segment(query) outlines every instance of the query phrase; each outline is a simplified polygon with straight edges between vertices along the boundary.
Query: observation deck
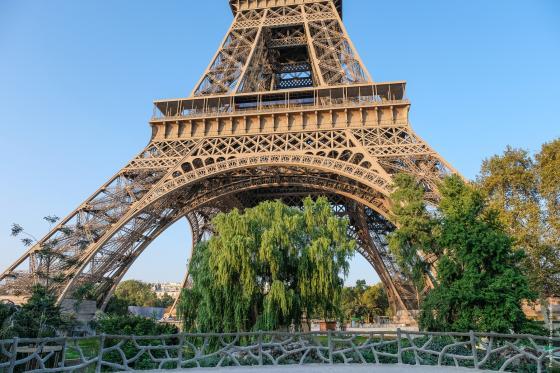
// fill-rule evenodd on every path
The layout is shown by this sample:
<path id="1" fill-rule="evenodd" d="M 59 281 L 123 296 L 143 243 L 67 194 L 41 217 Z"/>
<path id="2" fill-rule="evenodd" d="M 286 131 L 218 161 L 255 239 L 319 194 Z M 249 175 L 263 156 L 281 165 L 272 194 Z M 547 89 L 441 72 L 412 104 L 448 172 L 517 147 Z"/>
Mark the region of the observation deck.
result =
<path id="1" fill-rule="evenodd" d="M 326 130 L 330 128 L 366 127 L 408 125 L 408 114 L 410 103 L 406 96 L 406 82 L 368 83 L 327 87 L 313 87 L 304 89 L 246 93 L 231 95 L 195 96 L 185 98 L 158 100 L 154 102 L 154 112 L 150 123 L 153 130 L 153 137 L 161 139 L 180 138 L 193 138 L 302 131 Z"/>
<path id="2" fill-rule="evenodd" d="M 373 83 L 327 87 L 319 87 L 295 90 L 290 89 L 255 93 L 241 93 L 234 95 L 220 95 L 158 100 L 154 101 L 154 110 L 152 122 L 203 117 L 238 115 L 246 115 L 253 112 L 269 112 L 298 109 L 311 110 L 340 107 L 347 104 L 351 106 L 372 105 L 398 105 L 409 104 L 406 95 L 406 81 L 397 81 L 395 82 Z"/>
<path id="3" fill-rule="evenodd" d="M 309 4 L 319 2 L 323 2 L 326 0 L 229 0 L 230 6 L 234 15 L 239 11 L 258 9 L 287 6 L 292 6 L 304 4 Z M 336 7 L 342 19 L 342 0 L 332 0 Z"/>

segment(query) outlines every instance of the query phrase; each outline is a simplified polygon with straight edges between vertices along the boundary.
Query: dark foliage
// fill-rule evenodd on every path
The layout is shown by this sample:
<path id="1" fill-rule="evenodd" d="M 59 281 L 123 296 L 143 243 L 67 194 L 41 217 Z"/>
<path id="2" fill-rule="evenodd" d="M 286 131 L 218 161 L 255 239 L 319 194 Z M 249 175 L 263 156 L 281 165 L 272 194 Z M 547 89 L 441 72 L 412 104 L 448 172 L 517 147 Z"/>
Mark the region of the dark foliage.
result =
<path id="1" fill-rule="evenodd" d="M 535 294 L 530 291 L 527 280 L 519 267 L 524 253 L 512 249 L 512 239 L 505 231 L 495 210 L 489 207 L 482 193 L 456 176 L 447 177 L 440 186 L 441 199 L 436 211 L 430 212 L 422 205 L 418 205 L 418 184 L 409 176 L 402 176 L 395 202 L 402 206 L 397 217 L 399 228 L 392 236 L 392 249 L 409 263 L 421 263 L 414 268 L 424 268 L 425 276 L 434 280 L 434 288 L 423 298 L 419 323 L 422 328 L 431 331 L 467 331 L 522 332 L 533 329 L 533 324 L 526 319 L 521 307 L 522 300 L 535 299 Z M 436 256 L 435 268 L 431 268 L 424 262 L 422 253 Z M 430 273 L 437 273 L 437 277 L 426 276 Z"/>
<path id="2" fill-rule="evenodd" d="M 61 314 L 60 309 L 56 304 L 56 297 L 52 294 L 43 286 L 37 285 L 33 288 L 31 298 L 17 311 L 12 313 L 4 323 L 4 327 L 2 331 L 4 337 L 37 338 L 48 337 L 52 337 L 67 329 L 71 328 L 73 324 L 73 320 L 66 318 Z"/>
<path id="3" fill-rule="evenodd" d="M 118 315 L 103 315 L 96 323 L 96 331 L 98 334 L 125 335 L 135 335 L 139 336 L 148 335 L 174 334 L 178 333 L 178 328 L 171 324 L 160 323 L 152 319 L 139 316 L 129 315 L 122 316 Z"/>

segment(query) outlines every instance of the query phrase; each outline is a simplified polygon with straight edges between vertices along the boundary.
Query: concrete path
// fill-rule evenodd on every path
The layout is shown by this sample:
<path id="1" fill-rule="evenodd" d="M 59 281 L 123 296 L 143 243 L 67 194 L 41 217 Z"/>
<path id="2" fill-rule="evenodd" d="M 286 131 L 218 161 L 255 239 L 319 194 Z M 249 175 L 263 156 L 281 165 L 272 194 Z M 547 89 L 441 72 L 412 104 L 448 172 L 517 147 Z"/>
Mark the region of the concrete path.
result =
<path id="1" fill-rule="evenodd" d="M 341 365 L 305 365 L 301 366 L 297 365 L 252 367 L 235 367 L 213 368 L 205 368 L 178 370 L 173 372 L 194 373 L 258 373 L 262 372 L 267 373 L 362 373 L 442 373 L 461 372 L 465 373 L 472 372 L 484 372 L 480 370 L 464 368 L 424 366 L 398 365 Z M 162 372 L 171 372 L 169 371 L 151 371 L 151 373 Z"/>

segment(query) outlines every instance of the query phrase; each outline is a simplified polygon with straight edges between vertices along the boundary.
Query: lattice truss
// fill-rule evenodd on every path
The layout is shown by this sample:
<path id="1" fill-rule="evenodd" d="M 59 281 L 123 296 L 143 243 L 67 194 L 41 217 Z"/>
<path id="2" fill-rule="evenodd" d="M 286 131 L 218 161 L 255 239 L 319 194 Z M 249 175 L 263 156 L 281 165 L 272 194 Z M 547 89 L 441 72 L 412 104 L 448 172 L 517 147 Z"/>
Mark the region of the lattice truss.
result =
<path id="1" fill-rule="evenodd" d="M 336 7 L 332 1 L 308 0 L 304 4 L 238 11 L 223 44 L 189 100 L 207 101 L 209 95 L 225 92 L 235 94 L 236 105 L 254 105 L 261 98 L 241 93 L 291 89 L 290 94 L 321 98 L 325 103 L 320 109 L 332 113 L 306 129 L 289 129 L 283 132 L 264 128 L 250 132 L 243 126 L 226 134 L 160 136 L 155 130 L 150 144 L 121 170 L 0 275 L 0 297 L 26 296 L 34 282 L 47 283 L 58 293 L 59 301 L 72 297 L 84 284 L 92 284 L 99 307 L 104 308 L 116 286 L 130 267 L 154 239 L 179 219 L 186 218 L 192 229 L 192 246 L 212 234 L 211 219 L 219 212 L 245 208 L 267 199 L 282 199 L 297 207 L 305 196 L 328 195 L 334 210 L 350 219 L 350 234 L 358 244 L 358 250 L 378 273 L 388 292 L 392 306 L 396 313 L 416 310 L 418 296 L 395 262 L 387 247 L 386 235 L 395 228 L 390 222 L 389 201 L 393 175 L 402 172 L 412 174 L 425 186 L 429 202 L 437 201 L 437 182 L 452 171 L 445 161 L 412 131 L 405 116 L 389 120 L 351 122 L 333 114 L 333 109 L 344 112 L 344 101 L 329 103 L 330 97 L 309 90 L 311 85 L 347 85 L 356 97 L 347 97 L 347 102 L 363 99 L 353 82 L 369 81 L 368 75 L 362 66 L 345 32 Z M 363 101 L 372 107 L 359 108 L 385 116 L 387 100 L 394 99 L 380 87 L 375 88 L 378 101 Z M 286 116 L 303 118 L 303 106 L 290 109 Z M 283 100 L 285 96 L 273 92 L 273 100 Z M 378 116 L 362 113 L 362 119 Z M 188 271 L 183 286 L 189 286 Z M 396 103 L 401 106 L 409 104 L 402 100 Z"/>
<path id="2" fill-rule="evenodd" d="M 371 80 L 343 26 L 340 16 L 332 0 L 326 0 L 307 4 L 248 10 L 238 12 L 220 48 L 193 93 L 197 96 L 246 92 L 257 92 L 316 86 L 329 86 L 367 82 Z"/>
<path id="3" fill-rule="evenodd" d="M 406 126 L 366 129 L 338 130 L 205 138 L 197 140 L 154 141 L 115 176 L 2 274 L 4 294 L 24 294 L 32 283 L 50 278 L 57 288 L 61 298 L 70 296 L 84 283 L 94 283 L 100 306 L 104 305 L 115 286 L 146 247 L 162 232 L 180 218 L 187 217 L 193 231 L 193 244 L 211 232 L 210 219 L 218 212 L 254 205 L 255 196 L 252 200 L 241 192 L 284 186 L 269 193 L 270 198 L 283 198 L 290 195 L 289 187 L 300 187 L 300 195 L 319 195 L 344 196 L 344 202 L 332 203 L 343 207 L 352 220 L 352 234 L 358 241 L 361 254 L 371 263 L 387 287 L 397 309 L 413 309 L 414 296 L 387 249 L 385 234 L 393 229 L 387 218 L 389 214 L 387 197 L 391 189 L 391 174 L 404 171 L 415 174 L 432 192 L 437 181 L 449 171 L 441 159 Z M 45 246 L 57 253 L 53 256 L 44 255 Z"/>

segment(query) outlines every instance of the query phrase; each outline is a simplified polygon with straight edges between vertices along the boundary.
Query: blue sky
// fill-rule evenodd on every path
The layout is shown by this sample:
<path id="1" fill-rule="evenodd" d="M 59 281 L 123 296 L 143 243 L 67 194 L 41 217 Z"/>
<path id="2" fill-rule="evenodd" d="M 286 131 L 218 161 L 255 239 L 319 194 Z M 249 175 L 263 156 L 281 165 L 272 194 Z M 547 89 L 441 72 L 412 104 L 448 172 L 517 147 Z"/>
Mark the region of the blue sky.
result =
<path id="1" fill-rule="evenodd" d="M 64 217 L 147 144 L 150 133 L 148 123 L 154 99 L 187 96 L 210 60 L 232 19 L 226 0 L 162 0 L 158 1 L 122 0 L 0 0 L 0 137 L 4 155 L 0 163 L 0 208 L 0 266 L 2 270 L 24 251 L 23 246 L 9 235 L 11 222 L 18 222 L 38 237 L 49 227 L 41 218 L 49 213 Z M 382 1 L 378 0 L 344 0 L 345 25 L 375 81 L 408 80 L 408 97 L 412 100 L 411 122 L 415 130 L 466 177 L 474 178 L 483 159 L 500 152 L 508 145 L 537 151 L 542 143 L 560 136 L 560 121 L 557 114 L 560 96 L 560 0 L 425 0 Z M 158 239 L 136 263 L 128 276 L 149 281 L 179 281 L 182 277 L 191 239 L 186 222 L 179 222 Z M 373 283 L 377 277 L 365 261 L 358 257 L 352 263 L 349 284 L 362 277 Z"/>

